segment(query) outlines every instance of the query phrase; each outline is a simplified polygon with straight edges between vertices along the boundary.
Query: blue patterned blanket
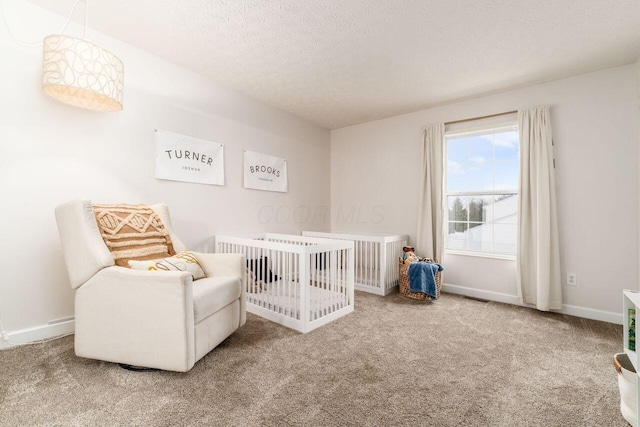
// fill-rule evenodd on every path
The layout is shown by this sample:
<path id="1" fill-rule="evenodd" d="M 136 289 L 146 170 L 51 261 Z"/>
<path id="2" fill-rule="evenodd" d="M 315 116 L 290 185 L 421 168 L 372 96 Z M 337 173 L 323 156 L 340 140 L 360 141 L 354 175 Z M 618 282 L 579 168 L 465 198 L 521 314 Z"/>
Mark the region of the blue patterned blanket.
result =
<path id="1" fill-rule="evenodd" d="M 414 262 L 409 265 L 409 276 L 410 292 L 421 292 L 427 294 L 433 298 L 437 298 L 437 293 L 435 277 L 436 273 L 444 270 L 443 266 L 437 263 L 427 262 Z"/>

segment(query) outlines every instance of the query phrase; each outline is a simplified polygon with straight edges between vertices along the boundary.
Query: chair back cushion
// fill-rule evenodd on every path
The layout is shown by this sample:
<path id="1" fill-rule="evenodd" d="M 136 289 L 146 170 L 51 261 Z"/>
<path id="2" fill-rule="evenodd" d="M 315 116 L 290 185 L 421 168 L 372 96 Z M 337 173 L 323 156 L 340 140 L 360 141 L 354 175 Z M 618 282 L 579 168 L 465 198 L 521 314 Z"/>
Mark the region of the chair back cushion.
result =
<path id="1" fill-rule="evenodd" d="M 87 200 L 76 199 L 58 206 L 55 210 L 55 214 L 68 274 L 72 287 L 77 288 L 102 269 L 114 265 L 114 259 L 105 244 L 100 234 L 91 202 Z"/>
<path id="2" fill-rule="evenodd" d="M 88 200 L 76 199 L 59 206 L 55 209 L 55 213 L 58 229 L 60 235 L 65 262 L 72 288 L 78 288 L 103 268 L 115 265 L 115 260 L 102 238 L 95 215 L 92 202 Z M 184 245 L 178 238 L 173 231 L 168 208 L 165 204 L 157 204 L 150 207 L 160 218 L 172 242 L 174 250 L 179 252 L 186 249 Z"/>
<path id="3" fill-rule="evenodd" d="M 186 246 L 183 244 L 174 231 L 168 207 L 166 204 L 156 204 L 150 206 L 158 215 L 164 225 L 165 229 L 169 234 L 171 240 L 173 244 L 173 247 L 176 252 L 181 252 L 187 250 Z"/>

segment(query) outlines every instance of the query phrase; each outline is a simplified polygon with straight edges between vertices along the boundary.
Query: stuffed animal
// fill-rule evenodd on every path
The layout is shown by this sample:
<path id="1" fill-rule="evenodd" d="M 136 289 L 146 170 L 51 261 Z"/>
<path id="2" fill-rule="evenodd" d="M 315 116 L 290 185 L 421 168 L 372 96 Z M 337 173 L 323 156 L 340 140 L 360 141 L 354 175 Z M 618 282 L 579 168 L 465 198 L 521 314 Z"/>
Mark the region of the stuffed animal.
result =
<path id="1" fill-rule="evenodd" d="M 420 258 L 415 254 L 414 249 L 414 248 L 410 246 L 406 246 L 402 248 L 404 253 L 402 257 L 404 264 L 411 264 L 411 263 L 420 261 Z"/>

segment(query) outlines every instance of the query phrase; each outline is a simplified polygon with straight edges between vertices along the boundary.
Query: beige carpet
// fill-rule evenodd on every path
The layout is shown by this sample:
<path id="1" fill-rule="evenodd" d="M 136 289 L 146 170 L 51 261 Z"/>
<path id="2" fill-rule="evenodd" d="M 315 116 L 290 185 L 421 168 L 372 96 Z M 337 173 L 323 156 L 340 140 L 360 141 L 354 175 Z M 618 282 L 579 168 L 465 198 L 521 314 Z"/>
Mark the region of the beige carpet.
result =
<path id="1" fill-rule="evenodd" d="M 514 426 L 627 426 L 619 411 L 619 395 L 611 356 L 621 348 L 622 330 L 619 326 L 496 303 L 484 303 L 446 294 L 433 304 L 413 302 L 394 294 L 385 298 L 357 292 L 356 312 L 304 336 L 250 314 L 246 325 L 200 361 L 188 374 L 126 371 L 113 364 L 78 358 L 73 355 L 73 337 L 0 352 L 0 426 L 103 426 L 272 425 L 337 425 Z"/>

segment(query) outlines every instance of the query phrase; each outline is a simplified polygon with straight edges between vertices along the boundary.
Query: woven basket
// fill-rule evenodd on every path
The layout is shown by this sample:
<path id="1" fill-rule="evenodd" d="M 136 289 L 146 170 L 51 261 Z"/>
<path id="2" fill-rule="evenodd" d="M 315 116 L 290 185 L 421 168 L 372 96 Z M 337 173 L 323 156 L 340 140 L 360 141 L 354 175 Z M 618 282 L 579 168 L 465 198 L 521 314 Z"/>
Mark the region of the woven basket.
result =
<path id="1" fill-rule="evenodd" d="M 636 398 L 637 394 L 637 375 L 631 361 L 626 353 L 619 353 L 614 355 L 614 365 L 618 373 L 618 382 L 621 402 L 620 406 L 623 417 L 633 426 L 637 426 L 637 402 Z"/>
<path id="2" fill-rule="evenodd" d="M 411 292 L 409 282 L 409 264 L 403 264 L 401 257 L 399 260 L 399 290 L 400 294 L 407 298 L 424 301 L 430 301 L 434 299 L 430 296 L 421 292 Z M 439 298 L 441 289 L 441 272 L 437 272 L 435 275 L 436 289 L 436 299 Z M 428 257 L 427 260 L 432 261 Z M 435 262 L 437 262 L 436 258 Z"/>

